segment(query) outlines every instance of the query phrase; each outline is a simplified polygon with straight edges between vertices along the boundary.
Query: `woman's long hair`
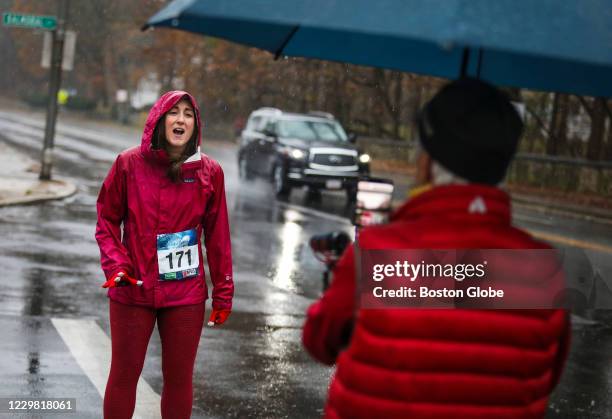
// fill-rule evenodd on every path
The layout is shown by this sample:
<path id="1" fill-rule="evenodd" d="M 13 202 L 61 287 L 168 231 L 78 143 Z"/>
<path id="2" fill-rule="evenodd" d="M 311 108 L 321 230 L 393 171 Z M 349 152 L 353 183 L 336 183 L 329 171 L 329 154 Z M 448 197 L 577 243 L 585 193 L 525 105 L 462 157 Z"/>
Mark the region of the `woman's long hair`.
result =
<path id="1" fill-rule="evenodd" d="M 194 130 L 192 135 L 182 153 L 178 158 L 171 158 L 168 152 L 168 145 L 165 133 L 165 127 L 166 113 L 159 120 L 153 132 L 152 141 L 152 149 L 164 149 L 168 154 L 170 165 L 166 173 L 170 180 L 176 183 L 180 181 L 181 177 L 181 166 L 188 158 L 196 152 L 197 148 L 197 143 L 199 124 L 195 121 L 194 126 Z"/>

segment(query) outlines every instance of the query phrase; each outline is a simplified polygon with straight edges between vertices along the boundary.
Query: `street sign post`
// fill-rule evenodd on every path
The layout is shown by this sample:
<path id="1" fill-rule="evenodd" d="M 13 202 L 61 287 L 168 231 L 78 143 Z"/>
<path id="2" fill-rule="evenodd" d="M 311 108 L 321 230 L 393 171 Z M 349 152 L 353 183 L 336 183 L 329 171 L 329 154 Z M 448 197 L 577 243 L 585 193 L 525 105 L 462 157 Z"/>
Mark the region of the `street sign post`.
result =
<path id="1" fill-rule="evenodd" d="M 53 160 L 53 155 L 55 128 L 57 117 L 57 96 L 61 85 L 62 67 L 64 48 L 64 44 L 66 37 L 66 24 L 68 16 L 68 0 L 58 0 L 58 17 L 33 15 L 11 12 L 4 12 L 2 18 L 3 25 L 16 27 L 49 30 L 51 35 L 50 40 L 51 47 L 50 62 L 50 75 L 48 99 L 43 147 L 41 155 L 41 168 L 39 176 L 39 180 L 50 180 Z M 74 43 L 75 36 L 72 36 L 68 41 Z"/>
<path id="2" fill-rule="evenodd" d="M 62 66 L 66 22 L 68 15 L 68 0 L 58 0 L 58 8 L 59 24 L 57 29 L 52 31 L 52 47 L 48 104 L 48 108 L 45 127 L 45 133 L 41 158 L 41 170 L 39 175 L 39 179 L 44 180 L 50 180 L 53 160 L 53 155 L 55 128 L 57 117 L 57 95 L 61 86 Z"/>
<path id="3" fill-rule="evenodd" d="M 3 25 L 8 26 L 37 29 L 55 30 L 57 26 L 57 19 L 53 16 L 48 16 L 32 15 L 8 12 L 4 12 L 3 15 Z"/>

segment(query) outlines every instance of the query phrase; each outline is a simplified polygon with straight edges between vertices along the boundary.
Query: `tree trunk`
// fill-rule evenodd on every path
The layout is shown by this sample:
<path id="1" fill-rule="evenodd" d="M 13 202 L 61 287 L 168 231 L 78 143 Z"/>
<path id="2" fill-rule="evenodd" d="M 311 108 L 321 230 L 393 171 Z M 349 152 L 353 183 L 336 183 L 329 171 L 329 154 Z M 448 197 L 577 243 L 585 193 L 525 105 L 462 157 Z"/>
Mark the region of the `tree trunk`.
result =
<path id="1" fill-rule="evenodd" d="M 555 137 L 556 129 L 558 123 L 559 93 L 553 93 L 553 101 L 552 105 L 550 122 L 549 127 L 549 133 L 546 144 L 546 154 L 551 155 L 557 155 L 557 142 Z"/>
<path id="2" fill-rule="evenodd" d="M 412 82 L 414 94 L 412 108 L 412 117 L 410 118 L 411 126 L 411 139 L 413 142 L 417 142 L 419 136 L 418 129 L 417 118 L 421 110 L 422 104 L 423 91 L 423 87 L 421 83 L 415 83 L 413 78 L 413 84 Z"/>
<path id="3" fill-rule="evenodd" d="M 384 87 L 385 81 L 385 77 L 384 70 L 378 68 L 374 68 L 372 73 L 375 89 L 374 87 L 373 110 L 371 114 L 373 118 L 372 123 L 373 130 L 373 135 L 378 138 L 383 137 L 385 119 L 383 108 L 385 105 L 380 103 L 386 101 L 387 98 L 383 96 L 386 92 Z"/>
<path id="4" fill-rule="evenodd" d="M 566 94 L 562 94 L 560 98 L 559 107 L 559 115 L 557 131 L 556 135 L 558 143 L 557 148 L 559 154 L 565 155 L 567 151 L 567 134 L 570 99 L 570 96 Z"/>
<path id="5" fill-rule="evenodd" d="M 394 106 L 391 110 L 391 113 L 393 121 L 393 131 L 394 139 L 400 139 L 401 135 L 401 126 L 402 122 L 401 118 L 402 112 L 402 105 L 403 91 L 402 87 L 403 73 L 399 72 L 396 72 L 395 83 L 394 102 Z"/>
<path id="6" fill-rule="evenodd" d="M 307 101 L 308 88 L 310 76 L 310 62 L 306 59 L 301 66 L 294 62 L 294 67 L 296 83 L 301 86 L 300 90 L 298 94 L 300 106 L 299 110 L 302 113 L 306 112 L 308 106 Z"/>
<path id="7" fill-rule="evenodd" d="M 116 58 L 114 52 L 114 47 L 112 37 L 110 34 L 106 39 L 104 51 L 104 79 L 105 93 L 104 104 L 107 106 L 114 107 L 115 103 L 115 96 L 117 88 L 116 73 Z"/>
<path id="8" fill-rule="evenodd" d="M 546 153 L 550 155 L 557 155 L 564 154 L 567 149 L 567 125 L 569 101 L 569 96 L 565 94 L 555 93 L 553 101 L 553 107 L 549 130 L 549 134 L 546 146 Z"/>
<path id="9" fill-rule="evenodd" d="M 325 61 L 323 61 L 320 68 L 318 72 L 319 82 L 319 88 L 317 92 L 317 99 L 316 106 L 315 110 L 322 111 L 326 111 L 327 109 L 326 104 L 327 106 L 326 100 L 327 82 L 328 84 L 327 75 L 327 71 L 328 63 Z"/>
<path id="10" fill-rule="evenodd" d="M 346 107 L 346 103 L 345 99 L 346 95 L 346 85 L 347 79 L 344 65 L 339 65 L 332 73 L 331 82 L 332 88 L 326 96 L 330 99 L 330 104 L 329 109 L 333 109 L 334 115 L 341 121 L 345 123 L 347 122 Z"/>
<path id="11" fill-rule="evenodd" d="M 171 65 L 170 65 L 165 68 L 166 72 L 162 75 L 161 80 L 161 92 L 166 92 L 170 91 L 174 89 L 173 85 L 173 81 L 175 76 L 175 69 L 174 60 L 173 60 Z"/>
<path id="12" fill-rule="evenodd" d="M 606 145 L 605 148 L 604 159 L 608 161 L 612 161 L 612 118 L 608 118 L 607 139 Z"/>
<path id="13" fill-rule="evenodd" d="M 606 117 L 605 108 L 605 99 L 601 98 L 595 98 L 593 104 L 591 115 L 591 130 L 588 141 L 586 158 L 590 160 L 599 160 L 601 156 Z"/>
<path id="14" fill-rule="evenodd" d="M 339 112 L 340 116 L 345 123 L 348 122 L 352 113 L 352 102 L 347 96 L 348 74 L 347 75 L 348 70 L 347 65 L 343 64 L 340 69 L 341 74 L 340 79 L 340 90 L 342 93 L 342 95 L 338 97 L 338 103 L 340 107 Z"/>

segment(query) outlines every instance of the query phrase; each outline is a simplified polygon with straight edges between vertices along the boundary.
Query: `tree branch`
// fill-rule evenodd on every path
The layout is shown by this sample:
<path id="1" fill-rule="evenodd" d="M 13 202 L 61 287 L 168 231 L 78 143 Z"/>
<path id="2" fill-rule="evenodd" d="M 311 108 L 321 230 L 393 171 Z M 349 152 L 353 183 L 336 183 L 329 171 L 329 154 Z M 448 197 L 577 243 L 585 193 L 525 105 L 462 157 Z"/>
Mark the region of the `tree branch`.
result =
<path id="1" fill-rule="evenodd" d="M 593 114 L 594 110 L 593 107 L 591 107 L 583 96 L 574 95 L 579 99 L 579 100 L 584 108 L 587 112 L 589 114 L 590 118 L 593 118 Z"/>
<path id="2" fill-rule="evenodd" d="M 606 112 L 611 121 L 612 121 L 612 111 L 610 108 L 608 101 L 604 99 L 602 99 L 603 101 L 603 105 L 604 109 Z"/>
<path id="3" fill-rule="evenodd" d="M 376 85 L 375 81 L 369 78 L 364 80 L 364 77 L 355 76 L 351 75 L 348 75 L 348 81 L 358 86 L 366 87 L 370 88 L 374 88 Z"/>
<path id="4" fill-rule="evenodd" d="M 525 110 L 535 119 L 541 129 L 545 132 L 547 136 L 555 141 L 557 140 L 546 127 L 545 123 L 544 122 L 540 117 L 540 116 L 527 106 L 525 106 Z"/>

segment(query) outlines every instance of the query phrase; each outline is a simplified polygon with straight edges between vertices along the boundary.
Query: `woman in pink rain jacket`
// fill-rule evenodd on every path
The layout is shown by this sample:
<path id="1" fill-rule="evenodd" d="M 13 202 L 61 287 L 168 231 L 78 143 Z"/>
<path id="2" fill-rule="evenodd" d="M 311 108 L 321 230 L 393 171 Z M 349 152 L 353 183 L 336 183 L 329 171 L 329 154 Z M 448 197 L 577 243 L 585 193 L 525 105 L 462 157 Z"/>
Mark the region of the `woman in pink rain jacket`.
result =
<path id="1" fill-rule="evenodd" d="M 101 264 L 107 280 L 103 287 L 109 288 L 112 353 L 111 369 L 104 399 L 104 416 L 108 418 L 131 418 L 134 411 L 136 387 L 152 331 L 157 321 L 162 344 L 162 364 L 164 383 L 161 401 L 162 417 L 189 418 L 192 406 L 192 373 L 204 318 L 204 305 L 208 295 L 200 240 L 203 234 L 212 285 L 212 312 L 209 324 L 222 324 L 231 311 L 233 291 L 231 248 L 222 169 L 218 163 L 200 152 L 201 124 L 199 110 L 193 97 L 185 91 L 172 91 L 163 95 L 151 109 L 145 125 L 141 145 L 120 153 L 102 186 L 97 202 L 98 218 L 96 237 L 101 251 Z"/>

